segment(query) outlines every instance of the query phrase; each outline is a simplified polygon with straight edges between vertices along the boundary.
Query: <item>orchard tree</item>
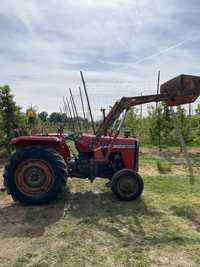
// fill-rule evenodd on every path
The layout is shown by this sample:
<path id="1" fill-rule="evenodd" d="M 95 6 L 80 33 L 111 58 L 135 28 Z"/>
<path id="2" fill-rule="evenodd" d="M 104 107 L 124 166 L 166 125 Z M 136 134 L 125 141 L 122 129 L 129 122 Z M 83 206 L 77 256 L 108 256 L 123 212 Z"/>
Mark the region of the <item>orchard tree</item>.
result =
<path id="1" fill-rule="evenodd" d="M 67 117 L 66 119 L 66 114 L 57 112 L 52 112 L 49 117 L 49 121 L 53 123 L 61 123 L 65 121 L 66 121 Z"/>
<path id="2" fill-rule="evenodd" d="M 0 146 L 3 146 L 4 142 L 4 135 L 3 126 L 2 115 L 0 111 Z"/>
<path id="3" fill-rule="evenodd" d="M 1 87 L 0 88 L 0 113 L 1 117 L 0 122 L 1 131 L 3 132 L 3 140 L 4 144 L 8 145 L 10 139 L 16 134 L 16 130 L 24 127 L 25 123 L 26 120 L 24 115 L 22 114 L 19 106 L 17 106 L 16 101 L 15 103 L 14 98 L 8 85 Z"/>
<path id="4" fill-rule="evenodd" d="M 153 105 L 148 110 L 149 131 L 149 136 L 150 140 L 153 145 L 159 146 L 160 152 L 162 148 L 163 147 L 167 145 L 171 145 L 174 141 L 174 126 L 169 109 L 165 104 L 161 103 L 156 109 Z"/>
<path id="5" fill-rule="evenodd" d="M 125 131 L 129 132 L 131 136 L 140 138 L 140 143 L 144 144 L 148 144 L 149 143 L 148 126 L 148 120 L 146 117 L 142 117 L 142 113 L 137 109 L 136 108 L 132 108 L 127 114 L 126 116 L 125 123 Z"/>
<path id="6" fill-rule="evenodd" d="M 182 134 L 185 142 L 186 142 L 186 144 L 190 143 L 192 141 L 191 126 L 190 120 L 190 116 L 187 116 L 186 111 L 183 106 L 178 106 L 176 112 L 176 117 L 181 129 Z M 178 139 L 178 144 L 180 143 Z M 180 147 L 181 149 L 182 152 L 182 147 Z"/>
<path id="7" fill-rule="evenodd" d="M 45 111 L 42 112 L 38 114 L 39 119 L 43 122 L 47 122 L 48 117 L 48 113 Z"/>
<path id="8" fill-rule="evenodd" d="M 126 130 L 128 130 L 130 132 L 131 136 L 135 136 L 135 137 L 139 135 L 138 132 L 139 132 L 138 130 L 140 125 L 139 120 L 140 122 L 140 118 L 138 114 L 138 110 L 134 108 L 131 108 L 131 110 L 129 110 L 126 116 L 125 123 Z"/>
<path id="9" fill-rule="evenodd" d="M 193 138 L 194 144 L 199 145 L 200 145 L 200 104 L 197 106 L 196 113 L 193 117 L 193 121 L 192 119 L 193 124 L 193 128 L 194 136 Z"/>
<path id="10" fill-rule="evenodd" d="M 161 137 L 164 142 L 167 146 L 175 144 L 176 135 L 175 132 L 175 127 L 171 112 L 169 108 L 166 104 L 163 103 L 162 105 L 163 107 L 162 119 L 161 126 Z"/>

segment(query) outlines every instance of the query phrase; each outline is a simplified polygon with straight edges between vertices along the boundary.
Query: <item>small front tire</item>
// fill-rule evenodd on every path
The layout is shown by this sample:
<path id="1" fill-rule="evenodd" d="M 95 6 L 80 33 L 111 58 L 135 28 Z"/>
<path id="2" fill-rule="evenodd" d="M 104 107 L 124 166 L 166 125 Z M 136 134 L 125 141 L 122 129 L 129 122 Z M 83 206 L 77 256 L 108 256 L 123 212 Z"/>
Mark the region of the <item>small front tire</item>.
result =
<path id="1" fill-rule="evenodd" d="M 130 201 L 135 200 L 142 194 L 144 186 L 143 180 L 140 175 L 132 170 L 128 169 L 122 169 L 114 174 L 112 178 L 111 185 L 111 189 L 115 196 L 120 200 L 126 201 Z"/>

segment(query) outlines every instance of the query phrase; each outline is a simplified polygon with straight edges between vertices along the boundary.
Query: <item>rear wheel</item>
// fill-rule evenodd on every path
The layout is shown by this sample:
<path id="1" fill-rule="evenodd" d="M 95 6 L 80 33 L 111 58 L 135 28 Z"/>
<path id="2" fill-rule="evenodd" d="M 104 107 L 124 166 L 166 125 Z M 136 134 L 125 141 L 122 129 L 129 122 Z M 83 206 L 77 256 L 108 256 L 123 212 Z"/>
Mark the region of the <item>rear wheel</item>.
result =
<path id="1" fill-rule="evenodd" d="M 30 204 L 41 204 L 49 201 L 55 198 L 62 189 L 66 182 L 67 176 L 67 169 L 66 164 L 62 156 L 57 153 L 56 151 L 39 147 L 34 147 L 32 148 L 28 148 L 17 150 L 15 154 L 11 158 L 8 164 L 6 165 L 4 173 L 4 183 L 6 188 L 8 192 L 12 195 L 13 199 L 23 203 Z"/>
<path id="2" fill-rule="evenodd" d="M 140 175 L 132 170 L 128 169 L 122 169 L 114 174 L 112 178 L 111 185 L 111 189 L 118 199 L 126 201 L 129 201 L 137 199 L 142 193 L 143 192 L 144 184 L 142 179 Z"/>

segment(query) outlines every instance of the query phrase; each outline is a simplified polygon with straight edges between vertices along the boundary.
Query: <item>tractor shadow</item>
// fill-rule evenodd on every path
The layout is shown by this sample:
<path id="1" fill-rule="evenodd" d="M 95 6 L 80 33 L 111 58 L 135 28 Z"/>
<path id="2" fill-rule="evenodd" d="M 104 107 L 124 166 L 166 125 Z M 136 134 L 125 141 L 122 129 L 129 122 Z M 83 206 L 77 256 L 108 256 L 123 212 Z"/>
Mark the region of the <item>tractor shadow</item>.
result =
<path id="1" fill-rule="evenodd" d="M 174 206 L 171 207 L 171 210 L 175 216 L 177 216 L 187 220 L 192 224 L 193 224 L 198 232 L 200 232 L 200 205 L 196 204 L 191 205 L 193 206 L 186 205 L 185 207 L 184 205 L 180 207 Z"/>
<path id="2" fill-rule="evenodd" d="M 173 242 L 180 244 L 195 242 L 195 240 L 185 239 L 175 233 L 171 234 L 169 230 L 165 227 L 165 223 L 168 219 L 167 215 L 162 211 L 152 207 L 145 202 L 144 197 L 132 202 L 125 202 L 116 200 L 109 189 L 105 189 L 101 188 L 100 192 L 86 191 L 86 190 L 71 192 L 67 190 L 55 201 L 45 205 L 39 206 L 24 206 L 13 202 L 9 197 L 5 197 L 5 201 L 0 200 L 0 239 L 11 238 L 32 238 L 39 237 L 43 235 L 47 227 L 54 225 L 60 220 L 65 224 L 73 224 L 75 229 L 79 230 L 87 228 L 92 233 L 104 234 L 105 236 L 109 235 L 116 239 L 116 242 L 123 242 L 125 245 L 138 246 L 169 244 Z M 149 236 L 149 226 L 154 230 Z M 155 224 L 159 226 L 155 232 Z"/>
<path id="3" fill-rule="evenodd" d="M 143 218 L 154 218 L 154 220 L 159 220 L 164 215 L 157 210 L 149 209 L 142 198 L 132 202 L 127 202 L 116 200 L 110 191 L 106 192 L 95 193 L 90 191 L 82 193 L 81 192 L 71 193 L 71 200 L 69 204 L 67 209 L 65 209 L 65 216 L 71 216 L 76 218 L 79 227 L 88 225 L 89 228 L 99 232 L 103 232 L 107 234 L 111 235 L 118 240 L 122 241 L 127 244 L 131 244 L 142 243 L 146 238 L 146 234 L 143 222 Z M 159 243 L 159 240 L 151 240 L 151 242 Z"/>
<path id="4" fill-rule="evenodd" d="M 127 202 L 116 200 L 110 191 L 96 193 L 89 191 L 87 192 L 79 192 L 71 193 L 70 202 L 68 206 L 65 210 L 64 216 L 68 217 L 69 216 L 76 218 L 78 227 L 88 227 L 94 233 L 104 234 L 105 238 L 108 236 L 112 236 L 118 242 L 122 242 L 126 246 L 148 246 L 167 245 L 175 243 L 179 245 L 184 245 L 186 241 L 189 244 L 198 243 L 198 240 L 188 237 L 184 237 L 172 229 L 176 229 L 175 225 L 164 211 L 153 207 L 145 202 L 145 197 L 142 197 L 132 202 Z M 166 225 L 166 222 L 172 225 L 170 230 Z"/>
<path id="5" fill-rule="evenodd" d="M 7 196 L 0 201 L 0 239 L 17 237 L 21 238 L 26 237 L 35 237 L 42 236 L 45 231 L 45 228 L 57 222 L 61 218 L 63 217 L 64 210 L 66 198 L 67 197 L 62 195 L 56 200 L 48 204 L 43 205 L 39 206 L 28 206 L 13 202 L 11 198 Z"/>
<path id="6" fill-rule="evenodd" d="M 38 237 L 43 235 L 47 227 L 53 225 L 61 219 L 64 218 L 65 223 L 75 223 L 79 227 L 86 225 L 94 227 L 94 228 L 112 235 L 125 241 L 133 241 L 136 237 L 140 239 L 145 239 L 145 233 L 141 219 L 142 216 L 161 216 L 158 211 L 149 210 L 142 199 L 132 202 L 123 202 L 116 200 L 109 189 L 104 192 L 101 191 L 97 193 L 92 191 L 70 192 L 67 189 L 56 201 L 40 206 L 27 206 L 15 203 L 7 196 L 2 200 L 0 200 L 0 239 L 17 237 L 20 238 L 31 238 Z M 120 230 L 126 228 L 126 233 Z"/>

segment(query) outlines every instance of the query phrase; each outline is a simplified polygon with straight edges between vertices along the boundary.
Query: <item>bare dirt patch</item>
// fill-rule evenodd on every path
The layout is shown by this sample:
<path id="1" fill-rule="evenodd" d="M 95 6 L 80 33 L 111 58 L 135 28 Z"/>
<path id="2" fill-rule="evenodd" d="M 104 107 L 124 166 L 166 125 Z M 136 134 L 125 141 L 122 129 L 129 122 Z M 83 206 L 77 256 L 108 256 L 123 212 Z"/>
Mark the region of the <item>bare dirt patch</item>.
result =
<path id="1" fill-rule="evenodd" d="M 167 175 L 172 176 L 187 176 L 188 174 L 188 169 L 184 156 L 184 154 L 180 152 L 179 148 L 174 148 L 172 151 L 168 150 L 164 150 L 160 153 L 157 148 L 142 148 L 141 150 L 141 154 L 145 157 L 147 157 L 147 160 L 140 160 L 140 172 L 142 175 L 149 176 L 162 175 L 162 173 L 159 173 L 156 163 L 157 160 L 164 161 L 170 164 L 171 168 L 171 171 L 167 173 Z M 189 148 L 189 153 L 192 163 L 193 171 L 195 176 L 199 176 L 200 174 L 200 147 L 195 147 L 197 148 Z"/>
<path id="2" fill-rule="evenodd" d="M 54 202 L 47 205 L 39 206 L 25 206 L 18 203 L 14 203 L 11 197 L 7 196 L 0 199 L 0 266 L 10 266 L 16 258 L 26 255 L 32 255 L 34 251 L 40 247 L 42 248 L 46 244 L 47 240 L 45 236 L 46 230 L 53 225 L 63 217 L 64 202 L 58 200 Z"/>
<path id="3" fill-rule="evenodd" d="M 150 266 L 155 267 L 159 266 L 162 267 L 169 267 L 167 266 L 174 267 L 180 267 L 178 266 L 185 267 L 193 266 L 195 265 L 191 265 L 191 256 L 186 254 L 188 253 L 184 251 L 178 251 L 168 247 L 165 247 L 167 248 L 161 250 L 158 248 L 150 251 L 149 256 L 152 261 L 152 265 Z"/>

